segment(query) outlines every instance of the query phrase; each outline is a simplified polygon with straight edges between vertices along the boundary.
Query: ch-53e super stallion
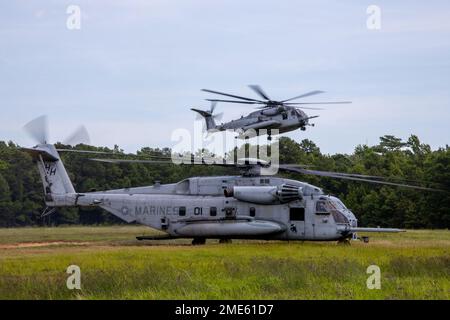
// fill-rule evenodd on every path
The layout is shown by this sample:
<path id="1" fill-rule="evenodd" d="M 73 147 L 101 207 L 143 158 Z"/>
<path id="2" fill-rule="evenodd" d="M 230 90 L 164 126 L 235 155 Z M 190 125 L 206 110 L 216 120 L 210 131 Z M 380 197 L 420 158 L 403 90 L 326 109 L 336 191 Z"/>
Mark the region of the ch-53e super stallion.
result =
<path id="1" fill-rule="evenodd" d="M 100 207 L 127 222 L 136 222 L 165 232 L 168 238 L 193 238 L 193 244 L 204 244 L 206 239 L 220 239 L 223 243 L 233 239 L 241 239 L 347 241 L 358 232 L 399 232 L 399 229 L 367 228 L 359 227 L 355 215 L 336 197 L 325 194 L 319 187 L 300 181 L 273 176 L 260 175 L 261 169 L 271 164 L 260 160 L 245 159 L 234 164 L 216 163 L 221 166 L 231 166 L 240 170 L 242 175 L 228 176 L 192 177 L 173 184 L 156 184 L 149 186 L 92 192 L 79 192 L 75 191 L 55 146 L 47 143 L 46 136 L 35 130 L 37 124 L 32 122 L 30 131 L 38 141 L 37 146 L 30 148 L 24 148 L 32 157 L 38 168 L 43 183 L 46 206 L 46 214 L 60 207 L 76 206 L 87 207 Z M 386 181 L 382 177 L 354 174 L 312 170 L 296 165 L 279 165 L 280 172 L 292 172 L 357 181 L 432 191 L 437 191 L 431 188 Z M 153 164 L 172 163 L 168 160 L 140 160 L 96 159 L 108 163 L 137 162 Z"/>
<path id="2" fill-rule="evenodd" d="M 236 100 L 212 99 L 205 99 L 212 102 L 210 110 L 202 110 L 195 108 L 190 108 L 203 117 L 206 123 L 206 128 L 208 133 L 230 130 L 238 132 L 237 138 L 250 138 L 257 135 L 267 134 L 270 141 L 273 128 L 280 134 L 298 129 L 306 130 L 306 126 L 311 125 L 308 120 L 319 117 L 317 115 L 313 116 L 308 116 L 302 109 L 322 110 L 320 108 L 306 107 L 303 105 L 320 104 L 341 104 L 352 103 L 348 101 L 328 102 L 291 102 L 294 100 L 322 93 L 324 91 L 316 90 L 299 95 L 288 99 L 277 101 L 269 98 L 259 85 L 250 85 L 248 86 L 262 98 L 259 99 L 249 98 L 207 89 L 202 89 L 202 91 L 234 98 Z M 216 124 L 215 120 L 220 118 L 222 114 L 214 114 L 217 102 L 244 104 L 261 105 L 257 107 L 258 111 L 252 112 L 246 116 L 221 124 Z"/>

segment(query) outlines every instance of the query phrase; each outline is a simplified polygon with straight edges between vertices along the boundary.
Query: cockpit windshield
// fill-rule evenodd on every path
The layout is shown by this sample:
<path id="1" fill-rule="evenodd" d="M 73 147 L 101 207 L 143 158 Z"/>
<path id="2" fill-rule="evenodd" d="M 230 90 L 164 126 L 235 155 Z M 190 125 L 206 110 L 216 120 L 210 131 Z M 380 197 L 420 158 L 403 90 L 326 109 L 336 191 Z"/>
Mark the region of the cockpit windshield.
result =
<path id="1" fill-rule="evenodd" d="M 337 208 L 335 209 L 342 210 L 348 210 L 347 207 L 338 199 L 336 198 L 332 200 L 333 205 Z"/>
<path id="2" fill-rule="evenodd" d="M 298 118 L 304 118 L 304 116 L 300 110 L 296 109 L 295 111 L 296 113 Z"/>
<path id="3" fill-rule="evenodd" d="M 347 223 L 349 222 L 347 218 L 343 212 L 347 209 L 343 203 L 338 199 L 334 199 L 321 199 L 316 202 L 316 214 L 321 215 L 327 215 L 332 214 L 333 217 L 336 223 Z"/>

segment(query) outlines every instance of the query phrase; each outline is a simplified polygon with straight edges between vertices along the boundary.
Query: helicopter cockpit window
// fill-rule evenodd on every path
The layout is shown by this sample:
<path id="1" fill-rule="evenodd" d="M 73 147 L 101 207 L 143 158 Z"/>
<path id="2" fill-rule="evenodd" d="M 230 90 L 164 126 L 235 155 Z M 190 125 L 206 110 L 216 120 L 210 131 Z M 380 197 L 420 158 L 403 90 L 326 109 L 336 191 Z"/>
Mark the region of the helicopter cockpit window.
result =
<path id="1" fill-rule="evenodd" d="M 341 224 L 345 224 L 349 223 L 348 219 L 344 213 L 343 213 L 346 209 L 345 205 L 341 202 L 338 200 L 332 200 L 326 199 L 328 200 L 321 200 L 317 201 L 316 206 L 316 214 L 319 215 L 328 215 L 331 213 L 336 223 Z"/>
<path id="2" fill-rule="evenodd" d="M 318 200 L 316 204 L 316 214 L 328 215 L 330 213 L 329 206 L 326 200 Z"/>
<path id="3" fill-rule="evenodd" d="M 295 116 L 296 115 L 296 111 L 294 110 L 292 110 L 291 113 L 292 116 Z"/>

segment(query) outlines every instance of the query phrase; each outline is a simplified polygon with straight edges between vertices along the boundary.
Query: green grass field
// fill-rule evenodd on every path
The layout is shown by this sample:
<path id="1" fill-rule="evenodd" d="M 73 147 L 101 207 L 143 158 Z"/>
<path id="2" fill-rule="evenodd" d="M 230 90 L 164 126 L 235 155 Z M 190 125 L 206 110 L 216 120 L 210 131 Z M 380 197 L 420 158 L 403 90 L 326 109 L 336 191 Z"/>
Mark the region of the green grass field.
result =
<path id="1" fill-rule="evenodd" d="M 203 246 L 190 246 L 190 240 L 134 241 L 136 235 L 148 235 L 156 233 L 149 228 L 137 226 L 115 226 L 111 227 L 73 227 L 0 229 L 0 299 L 450 299 L 450 231 L 410 231 L 406 233 L 371 235 L 370 244 L 354 241 L 351 246 L 344 246 L 331 242 L 289 242 L 235 241 L 231 244 L 220 244 L 212 239 Z M 81 268 L 81 290 L 70 290 L 66 288 L 67 267 L 74 264 Z M 368 290 L 366 283 L 369 276 L 366 272 L 368 265 L 378 265 L 381 269 L 381 289 Z"/>

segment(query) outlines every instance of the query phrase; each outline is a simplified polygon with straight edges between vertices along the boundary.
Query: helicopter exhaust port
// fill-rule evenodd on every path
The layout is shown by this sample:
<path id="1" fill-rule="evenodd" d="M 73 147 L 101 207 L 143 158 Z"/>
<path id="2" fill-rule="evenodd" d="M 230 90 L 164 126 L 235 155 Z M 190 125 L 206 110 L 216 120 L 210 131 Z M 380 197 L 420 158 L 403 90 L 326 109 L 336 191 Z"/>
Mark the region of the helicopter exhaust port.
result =
<path id="1" fill-rule="evenodd" d="M 258 204 L 275 204 L 286 203 L 302 199 L 302 188 L 300 187 L 288 184 L 284 184 L 279 186 L 235 186 L 231 188 L 223 190 L 225 197 L 233 197 L 238 200 Z"/>

